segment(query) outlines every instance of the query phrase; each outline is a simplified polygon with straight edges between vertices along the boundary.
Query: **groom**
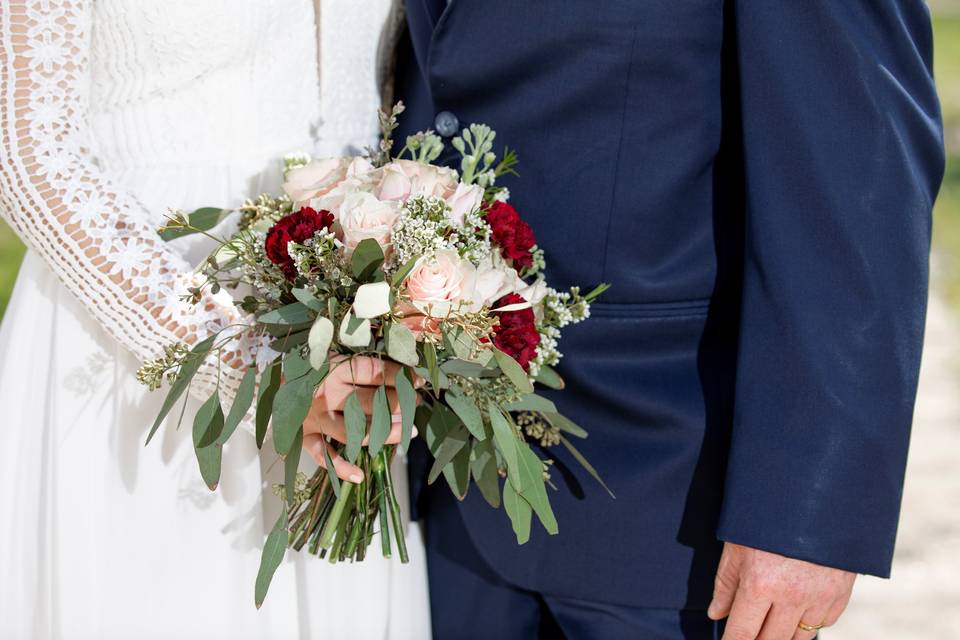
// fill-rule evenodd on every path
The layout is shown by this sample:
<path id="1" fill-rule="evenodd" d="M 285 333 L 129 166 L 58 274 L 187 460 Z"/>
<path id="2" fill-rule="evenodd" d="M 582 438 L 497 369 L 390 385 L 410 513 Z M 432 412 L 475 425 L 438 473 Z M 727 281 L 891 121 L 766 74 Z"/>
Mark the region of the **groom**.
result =
<path id="1" fill-rule="evenodd" d="M 549 280 L 558 288 L 604 281 L 614 284 L 587 323 L 565 330 L 562 373 L 569 386 L 555 402 L 592 434 L 581 448 L 617 495 L 612 499 L 557 450 L 555 479 L 568 486 L 551 496 L 562 532 L 553 538 L 540 531 L 519 548 L 507 520 L 474 492 L 459 504 L 442 483 L 422 489 L 418 507 L 426 520 L 434 630 L 437 638 L 719 638 L 726 618 L 726 639 L 807 639 L 840 616 L 858 573 L 886 576 L 890 570 L 924 326 L 931 207 L 944 168 L 938 107 L 932 77 L 929 15 L 922 0 L 792 0 L 785 2 L 722 0 L 407 0 L 408 33 L 398 52 L 397 95 L 407 105 L 399 137 L 429 127 L 448 139 L 470 122 L 488 123 L 521 158 L 522 179 L 511 183 L 512 202 L 531 224 L 550 260 Z"/>

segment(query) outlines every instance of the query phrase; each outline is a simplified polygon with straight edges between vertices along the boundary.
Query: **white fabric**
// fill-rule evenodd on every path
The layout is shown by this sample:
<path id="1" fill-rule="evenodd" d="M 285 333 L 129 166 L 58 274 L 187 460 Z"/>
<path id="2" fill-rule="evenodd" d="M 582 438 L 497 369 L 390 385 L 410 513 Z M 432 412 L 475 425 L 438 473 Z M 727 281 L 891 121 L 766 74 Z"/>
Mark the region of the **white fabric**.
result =
<path id="1" fill-rule="evenodd" d="M 189 405 L 180 433 L 172 418 L 149 448 L 142 441 L 164 394 L 146 392 L 133 379 L 140 360 L 154 356 L 178 334 L 196 341 L 212 328 L 243 320 L 226 294 L 207 297 L 199 307 L 183 306 L 178 298 L 204 248 L 196 240 L 163 244 L 155 234 L 166 208 L 234 204 L 244 196 L 279 188 L 279 157 L 285 152 L 313 147 L 330 154 L 373 143 L 377 89 L 373 57 L 388 0 L 322 0 L 320 74 L 313 0 L 4 0 L 0 7 L 0 212 L 30 247 L 0 331 L 0 637 L 7 639 L 224 638 L 429 638 L 424 552 L 417 527 L 408 527 L 411 565 L 371 557 L 365 564 L 333 566 L 309 556 L 292 554 L 277 573 L 262 611 L 253 608 L 253 584 L 263 539 L 275 516 L 263 510 L 281 466 L 268 454 L 258 457 L 252 438 L 239 432 L 225 451 L 224 476 L 216 494 L 206 490 L 196 468 L 188 432 L 196 402 Z M 223 386 L 228 396 L 250 358 L 246 347 L 225 356 Z M 215 365 L 209 365 L 194 390 L 212 383 Z"/>

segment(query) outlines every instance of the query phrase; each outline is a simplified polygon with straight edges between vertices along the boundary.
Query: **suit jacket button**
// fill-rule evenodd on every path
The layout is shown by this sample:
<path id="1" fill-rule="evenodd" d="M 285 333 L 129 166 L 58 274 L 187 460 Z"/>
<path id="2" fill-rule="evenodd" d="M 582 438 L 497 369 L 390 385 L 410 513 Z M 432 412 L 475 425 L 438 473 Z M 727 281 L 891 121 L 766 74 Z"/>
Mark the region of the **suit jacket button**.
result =
<path id="1" fill-rule="evenodd" d="M 443 137 L 452 137 L 459 132 L 459 121 L 455 114 L 449 111 L 441 111 L 436 115 L 434 124 L 436 132 Z"/>

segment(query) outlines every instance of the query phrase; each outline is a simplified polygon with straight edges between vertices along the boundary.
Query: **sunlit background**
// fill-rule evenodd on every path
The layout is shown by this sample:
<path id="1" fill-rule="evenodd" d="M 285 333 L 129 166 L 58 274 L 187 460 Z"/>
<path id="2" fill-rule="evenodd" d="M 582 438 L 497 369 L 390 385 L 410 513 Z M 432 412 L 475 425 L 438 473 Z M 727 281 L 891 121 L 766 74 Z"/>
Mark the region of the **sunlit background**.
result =
<path id="1" fill-rule="evenodd" d="M 949 158 L 945 181 L 934 215 L 934 252 L 931 261 L 933 278 L 925 352 L 904 503 L 903 515 L 892 582 L 862 578 L 846 615 L 836 627 L 822 635 L 829 640 L 863 640 L 881 638 L 904 640 L 945 640 L 960 637 L 960 0 L 932 0 L 930 4 L 935 14 L 935 68 L 947 129 L 946 139 Z M 0 318 L 6 308 L 24 249 L 14 234 L 0 221 Z"/>

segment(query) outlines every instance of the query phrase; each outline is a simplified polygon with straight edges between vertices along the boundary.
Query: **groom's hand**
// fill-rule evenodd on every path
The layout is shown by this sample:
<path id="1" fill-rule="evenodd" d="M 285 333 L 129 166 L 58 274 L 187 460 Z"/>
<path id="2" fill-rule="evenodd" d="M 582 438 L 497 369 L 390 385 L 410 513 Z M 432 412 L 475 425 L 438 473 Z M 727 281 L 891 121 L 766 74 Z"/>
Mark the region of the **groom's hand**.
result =
<path id="1" fill-rule="evenodd" d="M 311 409 L 303 425 L 304 430 L 303 447 L 321 467 L 326 467 L 325 447 L 328 452 L 338 478 L 349 482 L 360 483 L 364 477 L 361 469 L 340 456 L 335 447 L 326 441 L 326 436 L 344 444 L 347 440 L 343 409 L 349 396 L 356 393 L 363 410 L 369 417 L 372 413 L 374 393 L 381 384 L 387 388 L 387 398 L 392 414 L 392 426 L 386 444 L 400 443 L 402 429 L 399 406 L 394 384 L 401 366 L 377 358 L 354 356 L 348 360 L 342 357 L 332 358 L 330 373 L 318 389 Z"/>
<path id="2" fill-rule="evenodd" d="M 716 577 L 713 600 L 708 610 L 708 616 L 716 621 L 728 616 L 724 640 L 811 640 L 817 632 L 802 630 L 801 623 L 812 627 L 833 625 L 845 609 L 851 595 L 856 574 L 778 555 L 727 542 L 724 547 Z"/>

